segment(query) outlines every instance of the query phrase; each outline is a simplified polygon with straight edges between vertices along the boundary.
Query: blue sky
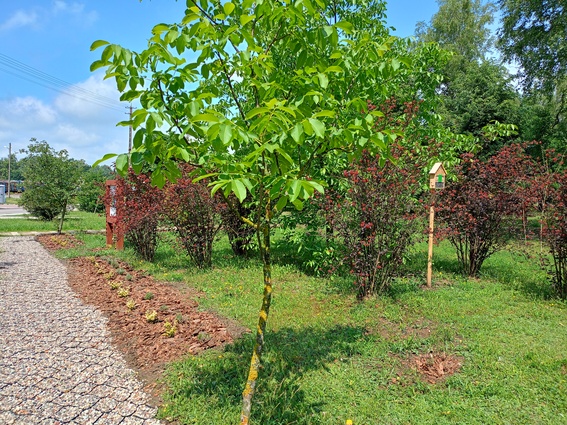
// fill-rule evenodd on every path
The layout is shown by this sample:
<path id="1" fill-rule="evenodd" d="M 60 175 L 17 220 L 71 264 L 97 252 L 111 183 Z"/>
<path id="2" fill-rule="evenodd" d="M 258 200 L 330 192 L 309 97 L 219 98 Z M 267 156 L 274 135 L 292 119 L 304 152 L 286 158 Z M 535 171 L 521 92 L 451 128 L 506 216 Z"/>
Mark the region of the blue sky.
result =
<path id="1" fill-rule="evenodd" d="M 113 82 L 103 80 L 100 72 L 92 74 L 89 70 L 90 64 L 99 57 L 100 51 L 90 52 L 90 44 L 98 38 L 119 44 L 132 50 L 140 50 L 144 48 L 153 26 L 161 22 L 178 22 L 182 17 L 186 1 L 164 0 L 88 0 L 83 1 L 61 0 L 0 0 L 0 157 L 7 157 L 7 145 L 11 142 L 13 152 L 26 147 L 32 137 L 46 141 L 57 150 L 66 149 L 74 159 L 84 159 L 89 165 L 108 152 L 121 153 L 128 149 L 128 129 L 114 125 L 125 118 L 127 104 L 120 104 Z M 413 35 L 416 23 L 420 21 L 429 21 L 438 8 L 436 0 L 389 0 L 387 9 L 388 24 L 396 28 L 393 34 L 404 37 Z"/>

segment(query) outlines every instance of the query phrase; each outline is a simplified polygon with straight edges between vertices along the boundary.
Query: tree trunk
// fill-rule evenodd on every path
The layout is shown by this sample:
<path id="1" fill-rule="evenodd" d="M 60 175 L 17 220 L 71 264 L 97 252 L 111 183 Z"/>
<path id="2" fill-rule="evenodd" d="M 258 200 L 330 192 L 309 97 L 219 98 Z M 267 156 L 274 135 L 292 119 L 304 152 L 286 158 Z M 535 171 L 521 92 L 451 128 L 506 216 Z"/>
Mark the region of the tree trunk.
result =
<path id="1" fill-rule="evenodd" d="M 243 392 L 243 402 L 240 425 L 248 425 L 251 411 L 251 404 L 255 389 L 261 362 L 261 357 L 264 345 L 264 338 L 271 301 L 272 291 L 271 268 L 270 245 L 270 223 L 269 221 L 258 227 L 258 239 L 260 251 L 263 263 L 264 289 L 262 306 L 259 315 L 256 339 L 250 365 L 248 377 L 245 388 Z"/>
<path id="2" fill-rule="evenodd" d="M 58 234 L 61 234 L 64 220 L 66 213 L 67 205 L 66 203 L 63 209 L 62 207 L 60 222 L 59 220 L 58 230 Z"/>

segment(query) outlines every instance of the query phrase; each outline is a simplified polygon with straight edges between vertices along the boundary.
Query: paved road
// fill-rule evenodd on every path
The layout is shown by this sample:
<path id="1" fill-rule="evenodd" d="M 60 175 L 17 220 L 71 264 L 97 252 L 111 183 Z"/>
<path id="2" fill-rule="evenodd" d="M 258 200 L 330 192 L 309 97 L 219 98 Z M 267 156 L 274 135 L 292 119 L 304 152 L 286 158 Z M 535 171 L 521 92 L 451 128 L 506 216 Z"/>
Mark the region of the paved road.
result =
<path id="1" fill-rule="evenodd" d="M 0 218 L 3 218 L 15 215 L 20 215 L 27 214 L 27 211 L 20 207 L 16 205 L 10 204 L 0 204 Z"/>
<path id="2" fill-rule="evenodd" d="M 130 424 L 155 425 L 161 423 L 154 419 L 156 410 L 148 405 L 148 398 L 132 371 L 128 369 L 122 356 L 110 345 L 109 335 L 105 328 L 106 319 L 95 309 L 82 303 L 66 284 L 66 269 L 60 262 L 52 257 L 31 237 L 0 237 L 0 425 L 54 425 L 67 424 L 126 425 Z"/>

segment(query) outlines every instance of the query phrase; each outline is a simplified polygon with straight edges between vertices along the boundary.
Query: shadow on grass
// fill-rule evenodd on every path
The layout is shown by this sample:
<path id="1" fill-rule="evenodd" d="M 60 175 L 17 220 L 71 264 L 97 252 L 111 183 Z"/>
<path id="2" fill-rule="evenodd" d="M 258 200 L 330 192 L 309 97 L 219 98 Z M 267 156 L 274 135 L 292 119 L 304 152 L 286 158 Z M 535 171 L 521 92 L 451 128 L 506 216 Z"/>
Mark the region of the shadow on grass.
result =
<path id="1" fill-rule="evenodd" d="M 301 386 L 301 377 L 313 370 L 325 369 L 327 364 L 339 358 L 352 356 L 356 351 L 355 343 L 365 336 L 363 327 L 336 326 L 330 329 L 308 328 L 299 330 L 287 328 L 267 333 L 263 363 L 253 404 L 252 422 L 265 425 L 274 424 L 315 424 L 324 406 L 324 402 L 314 402 L 309 400 Z M 227 347 L 223 353 L 209 353 L 201 357 L 195 357 L 172 365 L 169 370 L 167 379 L 169 390 L 165 397 L 167 407 L 162 414 L 172 416 L 182 423 L 216 423 L 210 416 L 214 411 L 218 418 L 225 411 L 225 418 L 232 415 L 231 423 L 237 421 L 242 399 L 241 394 L 247 375 L 253 343 L 253 335 L 248 335 L 234 344 Z"/>

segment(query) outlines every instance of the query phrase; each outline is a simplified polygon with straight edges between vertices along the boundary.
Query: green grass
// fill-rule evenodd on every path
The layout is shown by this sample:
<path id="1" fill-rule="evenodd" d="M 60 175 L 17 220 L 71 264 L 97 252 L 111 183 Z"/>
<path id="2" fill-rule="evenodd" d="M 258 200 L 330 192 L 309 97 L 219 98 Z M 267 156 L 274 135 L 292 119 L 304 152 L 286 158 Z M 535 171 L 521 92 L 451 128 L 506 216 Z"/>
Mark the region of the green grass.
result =
<path id="1" fill-rule="evenodd" d="M 17 198 L 13 196 L 12 196 L 8 198 L 7 193 L 5 198 L 6 204 L 17 205 L 18 203 L 18 198 L 20 197 Z"/>
<path id="2" fill-rule="evenodd" d="M 404 276 L 396 281 L 389 295 L 357 302 L 347 279 L 330 280 L 307 276 L 288 262 L 280 265 L 276 256 L 273 274 L 275 288 L 260 379 L 253 403 L 252 424 L 344 424 L 347 418 L 357 424 L 567 424 L 567 304 L 551 297 L 545 273 L 540 270 L 533 255 L 505 251 L 496 254 L 486 262 L 478 279 L 464 278 L 458 274 L 454 252 L 447 242 L 435 247 L 434 289 L 423 290 L 427 251 L 426 244 L 417 244 L 408 258 Z M 192 356 L 171 365 L 165 378 L 167 389 L 159 416 L 176 419 L 180 424 L 225 424 L 237 422 L 254 336 L 250 332 L 224 350 Z M 262 272 L 258 260 L 234 259 L 225 238 L 215 248 L 213 270 L 202 271 L 192 268 L 171 237 L 161 244 L 154 264 L 139 261 L 128 247 L 124 252 L 100 251 L 96 255 L 117 255 L 161 279 L 181 281 L 204 292 L 205 296 L 198 299 L 201 306 L 236 320 L 248 329 L 255 329 L 262 292 Z M 411 355 L 444 352 L 462 359 L 462 369 L 438 384 L 427 384 L 406 364 Z M 79 235 L 87 244 L 73 251 L 61 252 L 62 256 L 88 255 L 94 247 L 104 247 L 104 238 L 98 235 Z"/>
<path id="3" fill-rule="evenodd" d="M 57 219 L 53 221 L 44 221 L 26 217 L 24 218 L 6 218 L 0 219 L 0 233 L 9 232 L 45 232 L 56 231 L 59 223 Z M 63 232 L 69 231 L 100 230 L 105 229 L 105 219 L 104 215 L 77 211 L 73 211 L 68 213 L 65 219 L 63 227 Z"/>

